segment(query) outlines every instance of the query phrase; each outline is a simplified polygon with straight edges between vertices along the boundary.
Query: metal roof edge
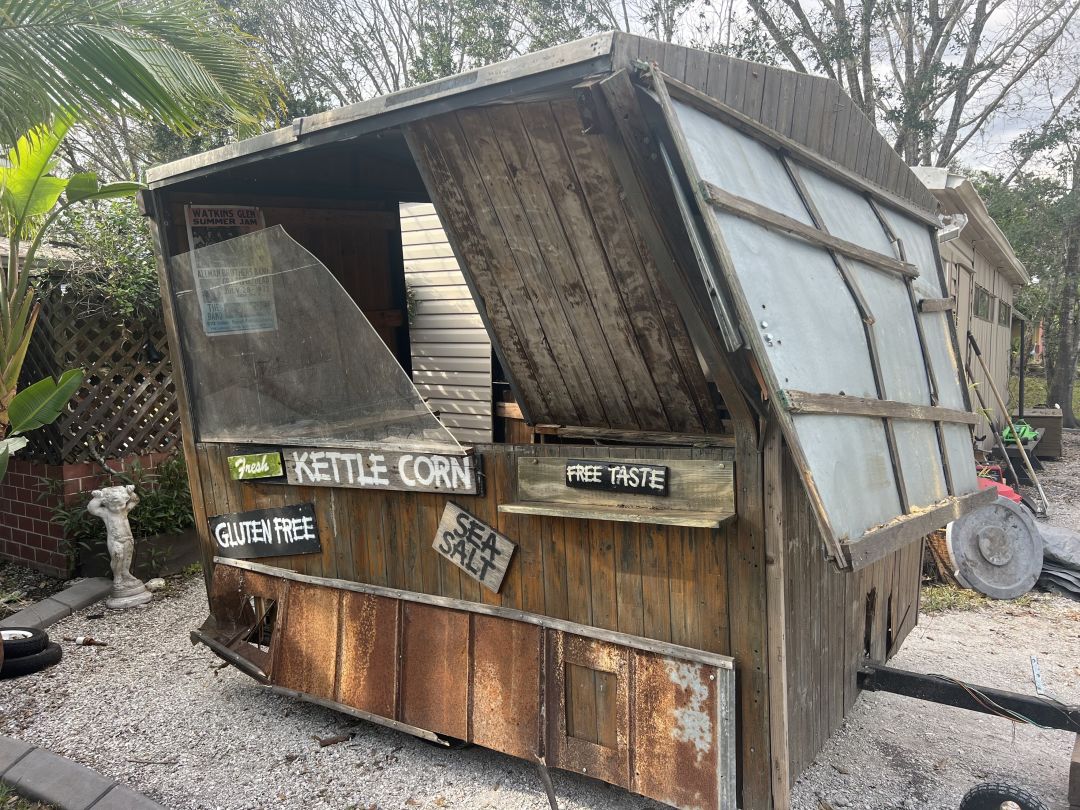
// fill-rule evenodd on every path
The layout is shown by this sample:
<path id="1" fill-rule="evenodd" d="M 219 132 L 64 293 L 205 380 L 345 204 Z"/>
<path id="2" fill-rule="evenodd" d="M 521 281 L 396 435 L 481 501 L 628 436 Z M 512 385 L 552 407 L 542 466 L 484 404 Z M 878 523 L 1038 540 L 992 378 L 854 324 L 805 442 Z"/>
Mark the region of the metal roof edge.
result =
<path id="1" fill-rule="evenodd" d="M 982 242 L 990 242 L 992 250 L 999 262 L 994 269 L 1005 270 L 1015 283 L 1026 286 L 1032 282 L 1023 264 L 1016 255 L 1009 241 L 987 209 L 984 201 L 968 178 L 941 167 L 918 166 L 911 168 L 916 175 L 940 200 L 949 202 L 968 216 L 970 224 L 980 232 Z M 985 253 L 984 245 L 979 245 L 979 251 Z"/>
<path id="2" fill-rule="evenodd" d="M 607 31 L 567 43 L 540 50 L 335 109 L 294 120 L 291 125 L 251 138 L 154 167 L 148 170 L 147 179 L 151 188 L 161 188 L 182 175 L 300 141 L 309 134 L 338 127 L 391 112 L 419 106 L 495 85 L 587 62 L 612 54 L 619 32 Z"/>

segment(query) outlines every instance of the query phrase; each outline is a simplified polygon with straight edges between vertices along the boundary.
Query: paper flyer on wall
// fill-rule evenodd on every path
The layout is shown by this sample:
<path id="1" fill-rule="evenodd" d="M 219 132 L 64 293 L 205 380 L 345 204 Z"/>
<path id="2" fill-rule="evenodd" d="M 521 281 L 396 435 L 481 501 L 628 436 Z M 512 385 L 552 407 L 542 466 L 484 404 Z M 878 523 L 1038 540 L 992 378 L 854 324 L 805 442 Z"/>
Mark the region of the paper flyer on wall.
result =
<path id="1" fill-rule="evenodd" d="M 192 268 L 205 334 L 217 336 L 277 329 L 277 321 L 270 259 L 253 242 L 251 251 L 239 262 L 235 254 L 221 253 L 232 258 L 215 260 L 205 252 L 192 253 Z M 265 225 L 260 209 L 251 206 L 207 205 L 190 204 L 185 207 L 189 243 L 193 251 L 263 229 Z"/>

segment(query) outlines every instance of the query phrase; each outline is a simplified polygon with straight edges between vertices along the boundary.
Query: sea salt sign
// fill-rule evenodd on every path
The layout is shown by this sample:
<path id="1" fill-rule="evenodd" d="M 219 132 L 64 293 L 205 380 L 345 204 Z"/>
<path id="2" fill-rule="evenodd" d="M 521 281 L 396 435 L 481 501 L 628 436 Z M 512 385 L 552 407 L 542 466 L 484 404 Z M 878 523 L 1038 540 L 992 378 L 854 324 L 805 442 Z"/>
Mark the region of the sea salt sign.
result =
<path id="1" fill-rule="evenodd" d="M 470 455 L 458 456 L 428 453 L 405 453 L 396 451 L 308 448 L 287 448 L 283 450 L 287 480 L 291 484 L 405 491 L 478 494 L 478 480 L 475 457 Z"/>
<path id="2" fill-rule="evenodd" d="M 290 506 L 221 515 L 209 519 L 209 528 L 217 556 L 241 559 L 300 554 L 321 553 L 321 546 L 313 504 L 299 504 Z"/>
<path id="3" fill-rule="evenodd" d="M 514 543 L 481 520 L 452 503 L 447 502 L 432 547 L 437 552 L 494 593 L 498 592 L 516 547 Z"/>

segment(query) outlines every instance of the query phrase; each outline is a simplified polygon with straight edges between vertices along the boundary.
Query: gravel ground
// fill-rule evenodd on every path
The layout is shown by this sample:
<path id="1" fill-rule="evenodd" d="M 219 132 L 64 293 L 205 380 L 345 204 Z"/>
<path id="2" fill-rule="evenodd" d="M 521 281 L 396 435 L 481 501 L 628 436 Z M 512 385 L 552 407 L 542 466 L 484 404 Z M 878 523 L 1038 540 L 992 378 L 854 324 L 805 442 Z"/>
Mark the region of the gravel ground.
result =
<path id="1" fill-rule="evenodd" d="M 451 751 L 308 704 L 270 695 L 247 677 L 221 663 L 204 647 L 191 645 L 186 634 L 206 616 L 206 603 L 201 578 L 176 585 L 145 608 L 90 620 L 97 607 L 72 616 L 50 629 L 54 639 L 88 634 L 108 643 L 108 647 L 79 647 L 64 641 L 65 658 L 60 667 L 4 684 L 0 691 L 0 732 L 67 755 L 141 791 L 173 809 L 304 808 L 308 810 L 419 808 L 542 810 L 548 806 L 534 769 L 520 762 L 479 748 Z M 1055 810 L 1065 810 L 1071 735 L 1013 725 L 1008 721 L 888 695 L 864 694 L 846 723 L 795 786 L 792 805 L 799 810 L 818 810 L 821 798 L 835 808 L 955 810 L 963 793 L 977 782 L 1005 779 L 1035 790 Z M 1047 690 L 1065 702 L 1080 703 L 1080 604 L 1061 597 L 1040 594 L 1027 606 L 996 602 L 973 611 L 924 616 L 895 661 L 898 666 L 952 675 L 987 685 L 1032 692 L 1029 654 L 1038 655 Z M 571 774 L 553 774 L 562 809 L 659 808 L 657 804 Z M 1080 458 L 1080 434 L 1070 434 L 1067 462 L 1051 466 L 1044 480 L 1055 506 L 1052 521 L 1074 527 L 1080 524 L 1078 487 L 1066 474 Z M 321 749 L 317 738 L 351 734 L 351 740 Z"/>

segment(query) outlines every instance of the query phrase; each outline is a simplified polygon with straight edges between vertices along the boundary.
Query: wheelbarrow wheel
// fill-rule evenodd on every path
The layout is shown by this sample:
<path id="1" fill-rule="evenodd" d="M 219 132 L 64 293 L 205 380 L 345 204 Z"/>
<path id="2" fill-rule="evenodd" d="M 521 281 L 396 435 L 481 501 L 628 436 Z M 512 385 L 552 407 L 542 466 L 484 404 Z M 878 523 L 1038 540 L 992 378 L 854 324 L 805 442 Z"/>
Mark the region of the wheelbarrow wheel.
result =
<path id="1" fill-rule="evenodd" d="M 996 783 L 988 783 L 978 785 L 970 790 L 961 801 L 960 810 L 1050 810 L 1038 797 L 1023 789 L 1006 784 Z"/>

